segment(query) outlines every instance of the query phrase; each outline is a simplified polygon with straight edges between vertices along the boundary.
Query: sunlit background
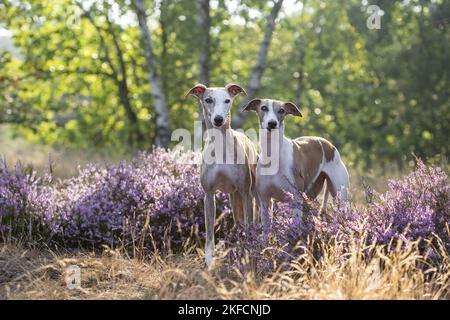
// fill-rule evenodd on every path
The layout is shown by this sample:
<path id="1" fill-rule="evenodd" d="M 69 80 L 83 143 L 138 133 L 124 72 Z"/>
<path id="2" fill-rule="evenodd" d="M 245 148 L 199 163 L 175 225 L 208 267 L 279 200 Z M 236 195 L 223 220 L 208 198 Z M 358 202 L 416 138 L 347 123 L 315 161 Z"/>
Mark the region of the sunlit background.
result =
<path id="1" fill-rule="evenodd" d="M 319 135 L 329 139 L 338 147 L 347 162 L 359 169 L 381 166 L 408 167 L 415 155 L 424 159 L 449 156 L 450 112 L 449 92 L 450 38 L 449 28 L 450 6 L 449 1 L 366 1 L 325 1 L 187 0 L 141 1 L 145 7 L 146 27 L 139 23 L 135 1 L 81 1 L 63 0 L 29 1 L 5 0 L 0 3 L 0 153 L 11 162 L 18 160 L 40 167 L 47 165 L 49 153 L 75 170 L 76 165 L 107 158 L 112 160 L 130 157 L 137 150 L 150 150 L 153 145 L 171 146 L 159 138 L 178 128 L 194 129 L 194 121 L 200 118 L 196 101 L 183 98 L 183 93 L 199 81 L 215 87 L 234 82 L 246 88 L 251 97 L 267 97 L 296 102 L 304 115 L 302 119 L 287 119 L 287 136 Z M 244 98 L 238 98 L 233 107 L 234 122 L 247 128 L 257 127 L 257 117 L 252 114 L 237 120 Z M 368 28 L 369 5 L 377 5 L 380 29 Z M 169 118 L 164 128 L 156 124 L 157 117 Z M 164 96 L 162 112 L 155 101 L 155 96 Z M 161 90 L 157 89 L 152 73 L 160 80 Z"/>
<path id="2" fill-rule="evenodd" d="M 0 0 L 0 299 L 269 299 L 450 299 L 450 187 L 449 183 L 450 89 L 450 0 L 350 0 L 346 1 L 246 0 Z M 226 194 L 216 192 L 215 258 L 211 268 L 205 268 L 205 236 L 204 209 L 210 207 L 200 182 L 197 153 L 157 149 L 152 146 L 174 147 L 170 134 L 179 127 L 194 131 L 194 121 L 201 119 L 197 100 L 183 95 L 198 82 L 211 86 L 223 86 L 232 82 L 243 86 L 249 95 L 235 99 L 232 111 L 234 128 L 258 128 L 257 114 L 238 112 L 248 99 L 263 97 L 295 102 L 304 118 L 286 117 L 287 136 L 319 135 L 335 143 L 350 174 L 350 202 L 331 202 L 321 210 L 320 201 L 302 201 L 298 193 L 273 208 L 271 232 L 264 237 L 259 223 L 242 228 L 234 223 Z M 231 203 L 242 197 L 237 191 L 231 198 Z M 69 269 L 80 270 L 75 279 Z M 292 218 L 303 212 L 303 219 Z"/>

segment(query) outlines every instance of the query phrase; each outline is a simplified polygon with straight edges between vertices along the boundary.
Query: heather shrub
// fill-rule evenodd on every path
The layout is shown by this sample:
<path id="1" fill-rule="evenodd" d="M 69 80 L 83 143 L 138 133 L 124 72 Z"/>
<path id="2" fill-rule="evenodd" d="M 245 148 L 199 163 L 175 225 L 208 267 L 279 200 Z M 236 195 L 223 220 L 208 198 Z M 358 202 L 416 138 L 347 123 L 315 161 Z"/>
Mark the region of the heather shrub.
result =
<path id="1" fill-rule="evenodd" d="M 272 217 L 271 229 L 269 234 L 264 234 L 263 229 L 261 225 L 253 225 L 249 228 L 245 228 L 241 226 L 234 228 L 225 241 L 225 246 L 227 250 L 226 259 L 231 267 L 236 268 L 241 272 L 248 272 L 250 265 L 253 270 L 263 273 L 287 269 L 290 267 L 291 261 L 301 256 L 304 252 L 305 247 L 314 248 L 313 242 L 317 239 L 321 239 L 326 234 L 318 234 L 322 232 L 319 227 L 320 221 L 320 207 L 317 201 L 310 201 L 305 194 L 300 194 L 296 195 L 288 194 L 284 203 L 274 203 Z M 303 197 L 304 201 L 302 207 L 304 212 L 303 219 L 299 220 L 294 218 L 294 210 L 300 208 L 299 197 Z"/>
<path id="2" fill-rule="evenodd" d="M 16 164 L 13 170 L 9 170 L 5 161 L 0 161 L 0 234 L 5 238 L 9 236 L 18 236 L 22 238 L 26 237 L 30 240 L 34 238 L 41 238 L 46 236 L 49 231 L 45 219 L 47 211 L 52 207 L 52 193 L 50 189 L 43 185 L 42 181 L 32 170 L 24 171 L 20 164 Z"/>
<path id="3" fill-rule="evenodd" d="M 413 172 L 402 179 L 394 181 L 390 181 L 389 185 L 390 191 L 383 195 L 380 195 L 380 201 L 370 208 L 371 213 L 368 217 L 369 234 L 380 243 L 387 243 L 392 238 L 401 238 L 407 240 L 414 240 L 420 238 L 430 238 L 433 233 L 439 236 L 446 245 L 446 250 L 450 249 L 449 227 L 450 219 L 450 186 L 446 172 L 438 167 L 426 167 L 423 162 L 419 160 L 417 164 L 417 169 Z"/>
<path id="4" fill-rule="evenodd" d="M 450 186 L 446 172 L 438 167 L 426 166 L 422 161 L 418 160 L 416 170 L 399 180 L 391 180 L 388 185 L 390 189 L 384 194 L 376 194 L 376 201 L 363 209 L 358 209 L 349 203 L 335 203 L 335 208 L 326 219 L 322 219 L 319 225 L 322 231 L 331 234 L 336 234 L 346 240 L 350 238 L 361 238 L 364 234 L 367 241 L 385 245 L 394 244 L 399 240 L 404 241 L 414 241 L 420 239 L 429 239 L 436 235 L 442 240 L 448 251 L 450 247 L 449 228 L 450 218 Z"/>
<path id="5" fill-rule="evenodd" d="M 157 148 L 152 154 L 142 153 L 130 163 L 122 162 L 115 166 L 107 165 L 103 167 L 94 164 L 81 171 L 78 176 L 61 182 L 55 189 L 55 198 L 56 208 L 50 225 L 55 237 L 71 246 L 88 244 L 96 246 L 104 244 L 109 245 L 139 245 L 165 252 L 180 250 L 182 246 L 198 244 L 204 238 L 203 201 L 204 194 L 199 182 L 198 165 L 198 154 L 190 152 L 168 152 Z M 218 233 L 226 229 L 230 214 L 224 195 L 218 195 L 217 208 L 220 215 Z"/>
<path id="6" fill-rule="evenodd" d="M 236 229 L 227 240 L 228 254 L 231 264 L 243 271 L 250 260 L 261 271 L 272 271 L 289 267 L 291 261 L 299 258 L 305 253 L 304 249 L 315 250 L 311 254 L 320 260 L 322 253 L 321 245 L 331 242 L 339 243 L 339 247 L 343 254 L 356 245 L 365 246 L 374 243 L 383 245 L 387 248 L 394 247 L 397 243 L 406 244 L 410 241 L 419 241 L 419 247 L 423 250 L 428 249 L 426 253 L 430 257 L 439 256 L 437 238 L 441 241 L 443 248 L 450 252 L 450 186 L 446 172 L 438 167 L 425 166 L 423 162 L 418 160 L 416 170 L 403 178 L 389 182 L 389 190 L 384 194 L 377 194 L 375 202 L 364 208 L 360 208 L 349 202 L 334 201 L 333 208 L 329 208 L 327 214 L 320 214 L 318 201 L 308 201 L 305 195 L 289 195 L 285 203 L 279 205 L 274 208 L 271 234 L 264 237 L 260 226 L 254 226 L 248 230 Z M 302 221 L 296 221 L 292 212 L 300 207 L 299 196 L 305 199 L 303 207 L 304 216 Z M 430 240 L 436 245 L 430 247 L 428 242 L 419 240 Z"/>
<path id="7" fill-rule="evenodd" d="M 71 247 L 123 246 L 127 248 L 139 248 L 164 252 L 178 252 L 188 247 L 203 247 L 204 232 L 203 193 L 199 179 L 199 154 L 192 152 L 170 151 L 155 149 L 151 154 L 142 153 L 129 162 L 124 161 L 116 165 L 91 165 L 79 170 L 79 174 L 71 179 L 57 180 L 37 177 L 35 173 L 25 171 L 18 165 L 11 171 L 3 163 L 0 170 L 0 229 L 2 233 L 22 237 L 27 234 L 30 239 L 45 239 L 51 243 Z M 248 262 L 261 272 L 290 268 L 291 260 L 301 258 L 307 249 L 309 255 L 321 260 L 323 254 L 322 245 L 332 242 L 338 243 L 343 256 L 355 245 L 380 244 L 388 248 L 398 242 L 405 243 L 422 239 L 440 239 L 445 250 L 450 251 L 449 223 L 450 219 L 450 188 L 446 172 L 439 167 L 426 166 L 419 160 L 416 170 L 403 178 L 389 183 L 389 190 L 384 194 L 376 194 L 374 202 L 364 207 L 347 202 L 335 201 L 326 214 L 320 214 L 318 201 L 309 201 L 305 195 L 288 195 L 285 203 L 277 204 L 273 211 L 272 233 L 264 235 L 259 224 L 246 229 L 239 226 L 234 228 L 226 196 L 222 193 L 217 195 L 217 214 L 216 239 L 223 240 L 231 266 L 244 270 Z M 299 197 L 304 197 L 303 220 L 293 219 L 293 211 L 300 206 Z M 431 247 L 422 243 L 422 249 Z"/>
<path id="8" fill-rule="evenodd" d="M 184 247 L 200 245 L 204 238 L 203 192 L 199 180 L 198 165 L 199 155 L 193 152 L 167 151 L 156 149 L 150 154 L 141 153 L 131 162 L 123 161 L 117 165 L 90 165 L 83 169 L 79 169 L 79 174 L 72 178 L 56 181 L 49 185 L 44 185 L 41 179 L 36 177 L 36 173 L 23 173 L 19 165 L 12 172 L 4 165 L 0 173 L 0 213 L 2 230 L 17 235 L 28 234 L 28 229 L 38 231 L 45 227 L 46 240 L 68 247 L 132 246 L 138 246 L 152 250 L 156 249 L 162 252 L 179 251 Z M 231 216 L 225 195 L 218 193 L 217 200 L 218 221 L 217 228 L 217 236 L 222 238 L 231 225 Z"/>

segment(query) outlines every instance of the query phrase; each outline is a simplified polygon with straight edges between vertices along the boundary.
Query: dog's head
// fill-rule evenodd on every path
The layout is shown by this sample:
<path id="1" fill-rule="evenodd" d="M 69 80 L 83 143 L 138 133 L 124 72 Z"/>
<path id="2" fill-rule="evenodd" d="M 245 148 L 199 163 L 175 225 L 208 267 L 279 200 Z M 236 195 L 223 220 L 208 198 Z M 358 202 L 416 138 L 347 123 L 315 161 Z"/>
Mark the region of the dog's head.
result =
<path id="1" fill-rule="evenodd" d="M 201 84 L 198 84 L 186 93 L 186 97 L 190 95 L 196 96 L 201 102 L 204 112 L 205 120 L 210 122 L 214 127 L 219 128 L 225 125 L 230 125 L 230 112 L 233 100 L 238 94 L 246 95 L 246 92 L 239 86 L 235 84 L 229 84 L 223 88 L 209 88 Z"/>
<path id="2" fill-rule="evenodd" d="M 282 102 L 277 100 L 267 99 L 252 99 L 243 109 L 243 111 L 254 111 L 258 113 L 260 125 L 260 128 L 270 130 L 275 129 L 279 129 L 283 122 L 286 115 L 291 115 L 295 116 L 302 117 L 302 115 L 298 108 L 294 103 L 290 102 Z"/>

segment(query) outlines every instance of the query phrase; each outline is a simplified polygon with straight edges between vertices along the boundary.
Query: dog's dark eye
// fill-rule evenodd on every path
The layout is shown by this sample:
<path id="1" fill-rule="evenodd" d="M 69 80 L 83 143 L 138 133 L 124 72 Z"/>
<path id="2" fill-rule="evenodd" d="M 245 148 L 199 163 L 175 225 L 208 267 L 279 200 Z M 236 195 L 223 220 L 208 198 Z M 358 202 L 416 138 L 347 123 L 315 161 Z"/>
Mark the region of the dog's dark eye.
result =
<path id="1" fill-rule="evenodd" d="M 230 103 L 230 99 L 226 99 L 225 102 L 226 103 Z"/>
<path id="2" fill-rule="evenodd" d="M 281 109 L 277 112 L 280 114 L 284 114 L 285 112 L 285 110 L 283 109 Z"/>
<path id="3" fill-rule="evenodd" d="M 261 109 L 263 111 L 268 111 L 268 107 L 266 106 L 262 106 Z"/>
<path id="4" fill-rule="evenodd" d="M 206 98 L 208 99 L 205 99 L 205 102 L 209 104 L 213 102 L 214 101 L 210 98 Z"/>

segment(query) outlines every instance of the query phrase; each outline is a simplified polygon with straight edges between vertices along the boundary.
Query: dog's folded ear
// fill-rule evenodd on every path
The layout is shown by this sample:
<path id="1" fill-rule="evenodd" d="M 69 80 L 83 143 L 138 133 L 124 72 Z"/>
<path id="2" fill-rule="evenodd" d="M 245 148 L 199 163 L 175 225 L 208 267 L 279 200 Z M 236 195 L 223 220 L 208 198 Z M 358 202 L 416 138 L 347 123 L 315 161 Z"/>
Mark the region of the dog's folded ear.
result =
<path id="1" fill-rule="evenodd" d="M 244 106 L 242 110 L 243 111 L 247 112 L 252 111 L 257 111 L 258 106 L 261 104 L 261 99 L 253 99 Z"/>
<path id="2" fill-rule="evenodd" d="M 229 84 L 225 87 L 229 94 L 233 97 L 239 94 L 243 94 L 245 97 L 247 94 L 243 88 L 238 85 L 234 84 Z"/>
<path id="3" fill-rule="evenodd" d="M 299 109 L 294 103 L 290 102 L 286 102 L 285 104 L 284 102 L 284 107 L 286 111 L 286 114 L 290 114 L 294 116 L 302 117 L 302 114 Z"/>
<path id="4" fill-rule="evenodd" d="M 198 84 L 185 93 L 185 98 L 186 98 L 191 95 L 193 95 L 200 99 L 202 98 L 207 88 L 205 85 L 201 84 Z"/>

